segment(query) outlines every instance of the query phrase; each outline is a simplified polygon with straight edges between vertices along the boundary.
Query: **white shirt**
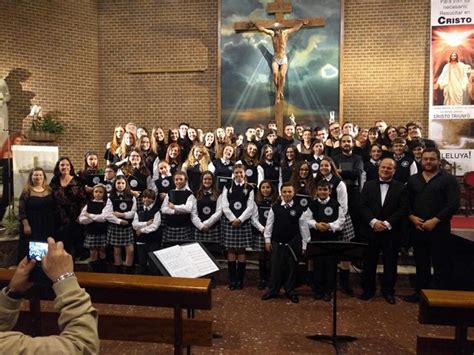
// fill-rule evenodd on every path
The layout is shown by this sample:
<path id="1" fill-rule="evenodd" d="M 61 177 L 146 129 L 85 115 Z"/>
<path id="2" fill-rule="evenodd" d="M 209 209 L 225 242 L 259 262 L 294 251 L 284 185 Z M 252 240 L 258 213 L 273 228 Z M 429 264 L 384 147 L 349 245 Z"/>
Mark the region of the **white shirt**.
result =
<path id="1" fill-rule="evenodd" d="M 328 223 L 330 227 L 329 230 L 333 232 L 341 231 L 343 228 L 344 223 L 346 218 L 342 208 L 343 207 L 339 206 L 338 211 L 338 217 L 335 221 Z M 315 225 L 319 222 L 314 219 L 313 213 L 309 207 L 305 212 L 305 218 L 307 222 L 308 226 L 308 228 L 312 228 L 315 229 Z M 330 199 L 330 197 L 326 198 L 328 199 L 323 200 L 317 199 L 323 205 L 328 203 Z"/>
<path id="2" fill-rule="evenodd" d="M 161 211 L 164 214 L 173 215 L 177 212 L 179 212 L 183 214 L 190 214 L 192 211 L 193 206 L 196 202 L 195 196 L 191 194 L 187 199 L 185 204 L 179 205 L 174 205 L 174 208 L 172 208 L 168 207 L 169 201 L 169 195 L 167 194 L 164 199 L 162 204 Z M 174 189 L 180 191 L 190 190 L 185 187 L 186 188 L 178 189 Z"/>
<path id="3" fill-rule="evenodd" d="M 225 186 L 222 193 L 222 210 L 226 218 L 231 222 L 237 219 L 237 218 L 233 213 L 230 208 L 229 201 L 227 196 L 228 194 L 228 190 Z M 238 218 L 241 222 L 248 220 L 252 215 L 253 208 L 254 202 L 254 192 L 249 185 L 250 192 L 248 197 L 246 209 L 242 213 Z M 242 186 L 244 183 L 239 184 L 234 182 L 235 186 Z"/>
<path id="4" fill-rule="evenodd" d="M 138 231 L 139 230 L 143 233 L 147 234 L 156 231 L 159 227 L 161 223 L 161 215 L 159 209 L 154 215 L 153 221 L 152 224 L 148 225 L 148 221 L 146 221 L 140 222 L 138 216 L 138 212 L 135 213 L 133 223 L 132 221 L 132 226 L 134 230 Z M 154 203 L 153 203 L 147 207 L 144 206 L 144 210 L 150 210 L 154 205 Z"/>
<path id="5" fill-rule="evenodd" d="M 381 183 L 380 186 L 381 202 L 381 206 L 383 206 L 390 186 L 389 184 L 385 184 Z M 376 218 L 373 218 L 369 223 L 369 225 L 372 227 L 370 228 L 374 228 L 375 223 L 378 221 Z M 387 227 L 390 231 L 392 228 L 391 224 L 387 221 L 382 221 Z"/>
<path id="6" fill-rule="evenodd" d="M 214 224 L 220 220 L 222 213 L 222 195 L 219 195 L 219 196 L 216 202 L 216 211 L 207 219 L 203 221 L 199 218 L 199 216 L 197 208 L 197 200 L 194 201 L 196 202 L 193 206 L 191 213 L 191 220 L 193 224 L 198 230 L 203 230 L 201 229 L 205 226 L 212 227 Z"/>

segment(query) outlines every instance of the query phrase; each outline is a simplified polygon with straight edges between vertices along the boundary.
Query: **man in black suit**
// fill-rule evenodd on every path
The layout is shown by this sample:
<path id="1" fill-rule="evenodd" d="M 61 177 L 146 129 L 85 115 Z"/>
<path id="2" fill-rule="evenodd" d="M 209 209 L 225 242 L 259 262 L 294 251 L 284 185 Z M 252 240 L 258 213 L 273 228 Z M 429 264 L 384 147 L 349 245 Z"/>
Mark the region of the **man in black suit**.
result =
<path id="1" fill-rule="evenodd" d="M 390 304 L 395 304 L 394 290 L 397 274 L 398 251 L 402 234 L 407 231 L 403 227 L 408 211 L 408 198 L 407 191 L 403 183 L 393 180 L 396 168 L 396 162 L 391 158 L 386 158 L 381 161 L 378 170 L 379 178 L 366 183 L 362 191 L 360 211 L 361 217 L 361 235 L 367 238 L 368 244 L 365 257 L 363 276 L 363 289 L 362 300 L 368 300 L 374 297 L 376 289 L 376 270 L 379 253 L 382 252 L 384 270 L 381 285 L 383 297 Z"/>

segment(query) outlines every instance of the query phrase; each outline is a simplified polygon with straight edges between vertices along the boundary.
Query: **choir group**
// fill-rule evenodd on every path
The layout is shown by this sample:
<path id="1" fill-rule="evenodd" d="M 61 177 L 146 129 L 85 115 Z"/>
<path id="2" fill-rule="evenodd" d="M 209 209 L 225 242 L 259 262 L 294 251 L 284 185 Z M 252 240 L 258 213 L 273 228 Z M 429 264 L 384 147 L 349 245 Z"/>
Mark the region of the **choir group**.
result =
<path id="1" fill-rule="evenodd" d="M 402 127 L 390 126 L 380 119 L 369 129 L 362 129 L 350 122 L 333 122 L 329 126 L 312 128 L 296 124 L 293 120 L 283 128 L 284 136 L 278 136 L 275 122 L 247 128 L 244 134 L 236 134 L 232 126 L 220 127 L 213 132 L 205 132 L 183 123 L 165 133 L 161 127 L 155 127 L 150 131 L 133 123 L 116 127 L 111 141 L 107 145 L 102 169 L 97 152 L 90 151 L 85 154 L 82 168 L 77 174 L 70 159 L 66 157 L 59 158 L 49 185 L 43 168 L 33 168 L 20 199 L 19 213 L 21 222 L 20 259 L 26 254 L 28 240 L 45 240 L 48 235 L 63 241 L 67 250 L 79 257 L 84 247 L 89 253 L 91 270 L 105 271 L 108 245 L 113 248 L 113 268 L 116 273 L 150 273 L 148 252 L 177 243 L 200 241 L 213 250 L 224 249 L 228 263 L 229 289 L 236 290 L 244 288 L 247 250 L 258 253 L 259 289 L 267 288 L 262 300 L 277 297 L 282 286 L 291 302 L 299 302 L 295 289 L 297 268 L 309 241 L 369 241 L 366 263 L 368 271 L 363 277 L 364 299 L 370 299 L 375 294 L 375 270 L 379 251 L 383 251 L 385 271 L 382 292 L 389 303 L 395 302 L 393 297 L 399 246 L 409 246 L 408 229 L 398 228 L 415 215 L 409 209 L 409 180 L 413 175 L 421 176 L 424 152 L 433 152 L 440 160 L 434 142 L 422 137 L 420 126 L 413 121 Z M 390 183 L 396 180 L 397 197 L 397 216 L 379 220 L 371 214 L 370 182 Z M 330 301 L 332 296 L 336 263 L 327 259 L 308 262 L 315 298 Z M 350 262 L 343 262 L 338 264 L 341 286 L 344 292 L 353 294 L 349 281 Z M 388 235 L 395 230 L 394 243 L 371 245 L 371 231 Z M 424 229 L 425 217 L 420 217 L 419 231 Z"/>

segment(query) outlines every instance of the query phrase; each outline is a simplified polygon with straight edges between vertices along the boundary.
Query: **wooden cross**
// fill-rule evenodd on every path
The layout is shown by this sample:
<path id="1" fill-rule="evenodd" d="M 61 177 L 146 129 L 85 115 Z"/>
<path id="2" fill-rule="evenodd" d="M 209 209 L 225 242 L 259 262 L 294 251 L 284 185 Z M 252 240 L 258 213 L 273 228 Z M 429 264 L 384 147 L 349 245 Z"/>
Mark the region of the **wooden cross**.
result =
<path id="1" fill-rule="evenodd" d="M 291 2 L 287 2 L 284 0 L 275 0 L 275 1 L 267 4 L 266 9 L 267 13 L 275 15 L 275 20 L 259 20 L 252 23 L 246 22 L 238 22 L 234 23 L 234 31 L 239 32 L 254 31 L 258 30 L 256 26 L 261 26 L 267 28 L 271 28 L 274 23 L 277 22 L 281 24 L 283 28 L 291 28 L 303 22 L 304 21 L 303 27 L 321 27 L 325 26 L 325 21 L 324 17 L 296 19 L 284 19 L 286 13 L 292 13 L 292 6 Z M 275 120 L 277 124 L 278 132 L 280 135 L 283 130 L 283 112 L 284 100 L 279 100 L 275 102 L 274 110 L 275 114 Z"/>

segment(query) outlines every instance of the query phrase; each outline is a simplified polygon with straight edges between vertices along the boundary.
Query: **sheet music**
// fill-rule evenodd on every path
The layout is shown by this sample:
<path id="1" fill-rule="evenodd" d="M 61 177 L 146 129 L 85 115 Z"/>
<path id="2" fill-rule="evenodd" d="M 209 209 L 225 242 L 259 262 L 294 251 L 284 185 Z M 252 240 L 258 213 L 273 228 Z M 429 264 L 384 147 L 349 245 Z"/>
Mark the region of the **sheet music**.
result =
<path id="1" fill-rule="evenodd" d="M 185 254 L 187 254 L 192 260 L 194 265 L 197 269 L 199 276 L 203 276 L 219 270 L 217 266 L 209 256 L 204 250 L 199 243 L 193 243 L 191 244 L 185 245 L 181 247 Z"/>
<path id="2" fill-rule="evenodd" d="M 189 256 L 185 254 L 180 245 L 176 245 L 171 247 L 155 251 L 154 253 L 159 260 L 171 276 L 176 277 L 181 277 L 196 278 L 200 276 L 198 270 L 194 264 Z"/>

